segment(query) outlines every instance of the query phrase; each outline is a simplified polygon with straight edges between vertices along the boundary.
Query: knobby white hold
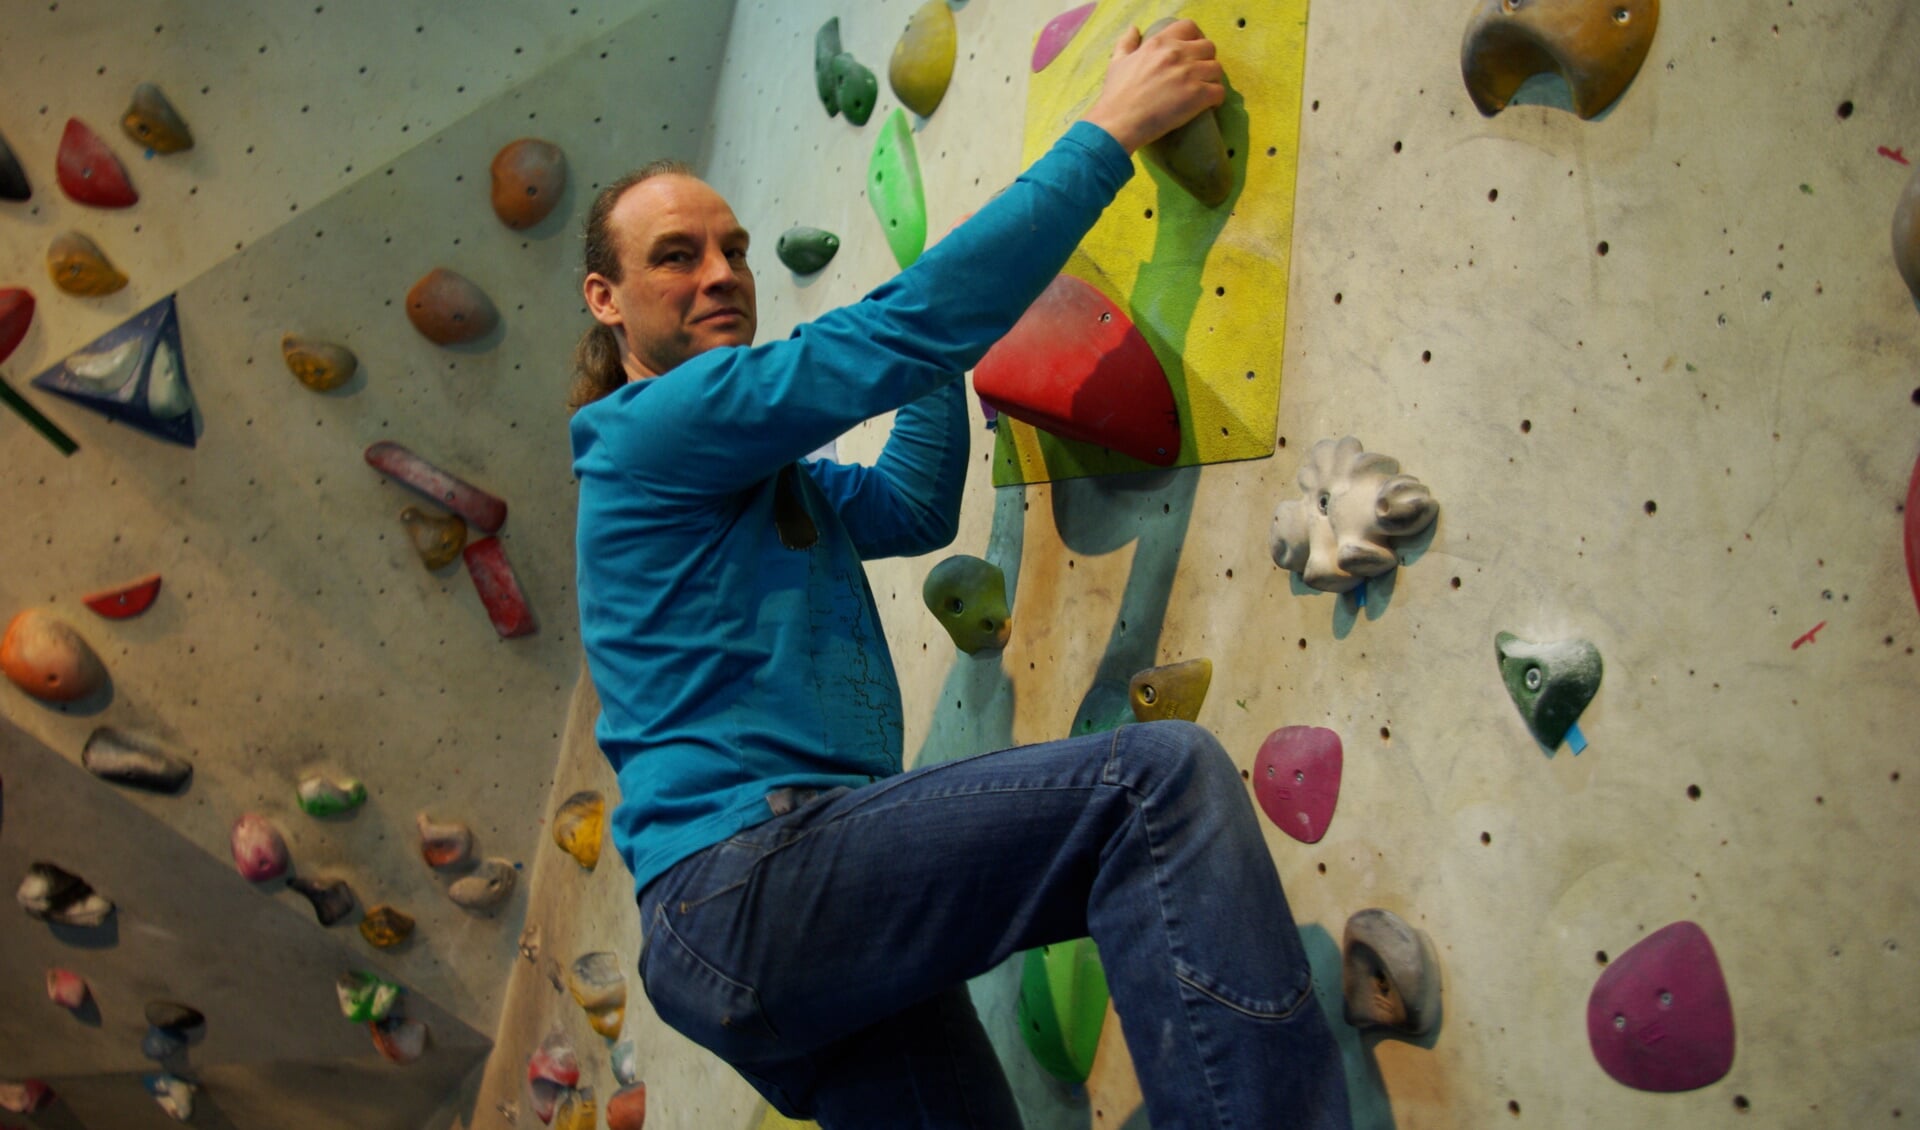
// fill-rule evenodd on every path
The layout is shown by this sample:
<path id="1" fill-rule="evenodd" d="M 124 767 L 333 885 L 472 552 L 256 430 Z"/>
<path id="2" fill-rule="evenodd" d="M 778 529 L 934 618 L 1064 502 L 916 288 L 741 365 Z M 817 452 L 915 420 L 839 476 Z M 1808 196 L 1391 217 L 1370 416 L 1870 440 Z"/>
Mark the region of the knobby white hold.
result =
<path id="1" fill-rule="evenodd" d="M 1303 498 L 1283 500 L 1276 509 L 1270 532 L 1270 550 L 1277 565 L 1299 574 L 1306 585 L 1328 592 L 1348 592 L 1370 577 L 1386 574 L 1398 564 L 1395 541 L 1423 532 L 1437 517 L 1438 507 L 1424 483 L 1401 472 L 1399 462 L 1385 455 L 1364 451 L 1360 441 L 1350 435 L 1339 440 L 1322 440 L 1315 445 L 1297 476 Z"/>

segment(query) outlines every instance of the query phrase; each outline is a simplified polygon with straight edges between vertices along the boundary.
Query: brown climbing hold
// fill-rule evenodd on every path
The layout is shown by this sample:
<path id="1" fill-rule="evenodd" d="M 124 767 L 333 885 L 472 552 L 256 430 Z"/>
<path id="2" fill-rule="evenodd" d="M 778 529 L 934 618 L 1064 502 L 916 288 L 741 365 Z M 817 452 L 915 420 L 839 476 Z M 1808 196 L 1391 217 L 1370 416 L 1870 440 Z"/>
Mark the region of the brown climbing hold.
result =
<path id="1" fill-rule="evenodd" d="M 552 826 L 555 843 L 590 871 L 596 866 L 603 842 L 605 825 L 605 799 L 598 791 L 586 790 L 571 795 L 555 813 Z"/>
<path id="2" fill-rule="evenodd" d="M 156 85 L 142 82 L 134 90 L 129 107 L 122 119 L 123 128 L 131 139 L 157 153 L 168 154 L 191 149 L 194 143 L 189 127 Z"/>
<path id="3" fill-rule="evenodd" d="M 443 346 L 465 343 L 486 335 L 498 325 L 498 312 L 488 295 L 472 281 L 450 269 L 437 267 L 420 278 L 408 292 L 406 303 L 407 316 L 415 328 L 430 341 Z"/>
<path id="4" fill-rule="evenodd" d="M 98 246 L 89 238 L 76 232 L 66 232 L 54 238 L 48 248 L 47 263 L 49 274 L 56 287 L 69 294 L 82 297 L 99 297 L 114 293 L 125 287 L 128 280 L 107 258 Z"/>
<path id="5" fill-rule="evenodd" d="M 64 193 L 76 202 L 102 208 L 113 209 L 129 207 L 140 199 L 123 165 L 96 133 L 77 119 L 68 119 L 59 147 L 56 165 L 57 180 Z"/>
<path id="6" fill-rule="evenodd" d="M 460 556 L 467 539 L 467 527 L 465 521 L 456 514 L 432 515 L 409 505 L 401 513 L 400 517 L 413 546 L 426 568 L 436 570 L 451 563 Z"/>
<path id="7" fill-rule="evenodd" d="M 517 872 L 511 861 L 497 858 L 490 858 L 481 862 L 474 871 L 449 885 L 448 896 L 456 904 L 467 910 L 489 915 L 510 898 L 516 886 Z"/>
<path id="8" fill-rule="evenodd" d="M 957 52 L 957 29 L 952 11 L 945 0 L 929 0 L 912 15 L 895 48 L 889 66 L 889 83 L 901 103 L 921 117 L 930 117 L 942 101 L 951 81 Z"/>
<path id="9" fill-rule="evenodd" d="M 329 927 L 348 917 L 358 902 L 349 884 L 344 880 L 336 878 L 313 879 L 294 877 L 288 881 L 289 888 L 305 897 L 313 907 L 318 922 L 324 927 Z"/>
<path id="10" fill-rule="evenodd" d="M 1429 1033 L 1439 1021 L 1441 998 L 1439 960 L 1430 938 L 1388 910 L 1370 907 L 1355 914 L 1347 921 L 1343 938 L 1343 989 L 1346 1022 L 1359 1028 L 1384 1028 L 1403 1035 L 1418 1037 Z"/>
<path id="11" fill-rule="evenodd" d="M 1463 38 L 1461 64 L 1468 93 L 1483 116 L 1496 115 L 1528 79 L 1541 74 L 1557 74 L 1565 81 L 1577 116 L 1590 120 L 1618 99 L 1639 71 L 1649 51 L 1659 19 L 1659 0 L 1480 0 Z"/>
<path id="12" fill-rule="evenodd" d="M 360 933 L 370 944 L 378 948 L 392 948 L 404 942 L 413 932 L 416 923 L 411 917 L 389 905 L 382 904 L 369 911 L 359 924 Z"/>
<path id="13" fill-rule="evenodd" d="M 285 363 L 294 376 L 306 387 L 318 392 L 333 391 L 348 383 L 358 370 L 357 358 L 351 350 L 341 345 L 302 337 L 289 332 L 282 335 L 281 346 Z"/>
<path id="14" fill-rule="evenodd" d="M 1196 721 L 1210 684 L 1213 667 L 1209 658 L 1201 658 L 1147 669 L 1133 675 L 1129 685 L 1129 695 L 1134 715 L 1141 722 L 1171 719 Z"/>
<path id="15" fill-rule="evenodd" d="M 609 1101 L 605 1110 L 607 1130 L 644 1130 L 646 1114 L 646 1088 L 644 1083 L 636 1083 L 615 1093 Z"/>
<path id="16" fill-rule="evenodd" d="M 0 671 L 29 695 L 47 702 L 65 703 L 88 697 L 104 687 L 108 674 L 98 656 L 79 633 L 63 621 L 39 609 L 27 609 L 14 617 L 0 641 Z"/>
<path id="17" fill-rule="evenodd" d="M 567 182 L 567 168 L 564 153 L 558 146 L 538 138 L 522 138 L 509 143 L 497 152 L 491 164 L 491 202 L 496 215 L 511 229 L 521 230 L 534 226 L 549 215 L 559 202 Z"/>
<path id="18" fill-rule="evenodd" d="M 473 838 L 469 827 L 461 822 L 435 823 L 425 812 L 416 815 L 422 856 L 428 865 L 436 869 L 457 868 L 469 862 L 472 856 Z"/>
<path id="19" fill-rule="evenodd" d="M 1898 269 L 1916 302 L 1920 302 L 1920 170 L 1907 183 L 1896 209 L 1892 230 L 1894 258 Z"/>

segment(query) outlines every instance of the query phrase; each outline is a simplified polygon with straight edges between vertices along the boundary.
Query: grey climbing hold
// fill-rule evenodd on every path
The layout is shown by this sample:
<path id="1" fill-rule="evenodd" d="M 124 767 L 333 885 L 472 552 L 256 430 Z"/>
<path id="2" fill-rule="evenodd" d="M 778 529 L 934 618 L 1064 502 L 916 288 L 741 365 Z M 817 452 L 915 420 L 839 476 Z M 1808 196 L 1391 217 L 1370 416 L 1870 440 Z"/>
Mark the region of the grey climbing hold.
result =
<path id="1" fill-rule="evenodd" d="M 58 924 L 91 928 L 101 925 L 113 913 L 113 903 L 96 893 L 85 880 L 51 863 L 34 862 L 16 892 L 16 901 L 33 918 Z"/>
<path id="2" fill-rule="evenodd" d="M 93 731 L 83 748 L 82 759 L 84 766 L 96 776 L 109 781 L 153 792 L 176 793 L 184 789 L 192 775 L 192 764 L 169 753 L 147 738 L 127 734 L 110 727 L 100 727 Z"/>
<path id="3" fill-rule="evenodd" d="M 1349 1024 L 1362 1028 L 1382 1028 L 1409 1036 L 1424 1036 L 1439 1022 L 1441 999 L 1440 971 L 1437 955 L 1429 937 L 1389 911 L 1370 907 L 1349 918 L 1343 935 L 1343 975 L 1344 1015 Z"/>
<path id="4" fill-rule="evenodd" d="M 356 896 L 346 881 L 337 878 L 313 879 L 294 877 L 287 882 L 289 887 L 310 901 L 320 925 L 329 927 L 343 920 L 352 913 L 357 904 Z"/>
<path id="5" fill-rule="evenodd" d="M 481 862 L 473 872 L 452 883 L 447 890 L 449 898 L 464 909 L 480 913 L 492 913 L 511 896 L 516 885 L 517 873 L 512 863 L 503 859 L 490 858 Z"/>

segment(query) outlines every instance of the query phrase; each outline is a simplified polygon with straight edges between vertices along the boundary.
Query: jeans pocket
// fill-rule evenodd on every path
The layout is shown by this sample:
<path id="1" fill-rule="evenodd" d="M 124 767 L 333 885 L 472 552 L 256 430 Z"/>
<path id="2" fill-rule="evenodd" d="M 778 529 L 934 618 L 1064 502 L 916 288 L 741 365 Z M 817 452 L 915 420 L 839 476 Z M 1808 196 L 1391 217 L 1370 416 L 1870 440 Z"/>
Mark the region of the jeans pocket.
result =
<path id="1" fill-rule="evenodd" d="M 1305 1004 L 1313 999 L 1312 973 L 1303 960 L 1289 970 L 1284 983 L 1275 987 L 1276 996 L 1258 996 L 1234 988 L 1176 959 L 1173 964 L 1176 978 L 1188 988 L 1222 1005 L 1257 1019 L 1282 1020 L 1290 1018 Z"/>
<path id="2" fill-rule="evenodd" d="M 750 1059 L 763 1055 L 780 1039 L 762 1007 L 759 995 L 753 986 L 730 976 L 700 955 L 672 925 L 663 906 L 646 932 L 640 972 L 644 989 L 657 1015 L 676 1030 L 726 1060 Z"/>

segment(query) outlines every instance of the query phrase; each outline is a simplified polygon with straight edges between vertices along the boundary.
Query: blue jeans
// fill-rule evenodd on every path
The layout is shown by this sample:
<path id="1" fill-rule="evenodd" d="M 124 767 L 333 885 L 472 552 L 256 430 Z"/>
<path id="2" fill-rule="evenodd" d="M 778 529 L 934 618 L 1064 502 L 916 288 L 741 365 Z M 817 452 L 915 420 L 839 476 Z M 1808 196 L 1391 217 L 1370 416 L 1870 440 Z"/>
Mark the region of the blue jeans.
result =
<path id="1" fill-rule="evenodd" d="M 1326 1130 L 1350 1126 L 1340 1054 L 1314 995 L 1308 963 L 1240 774 L 1211 734 L 1189 723 L 1158 722 L 933 765 L 855 790 L 832 792 L 681 861 L 642 891 L 641 979 L 658 1016 L 732 1065 L 784 1115 L 816 1118 L 826 1130 L 933 1128 L 1018 1130 L 1020 1115 L 963 984 L 1019 951 L 1089 935 L 1096 941 L 1154 1130 Z"/>

